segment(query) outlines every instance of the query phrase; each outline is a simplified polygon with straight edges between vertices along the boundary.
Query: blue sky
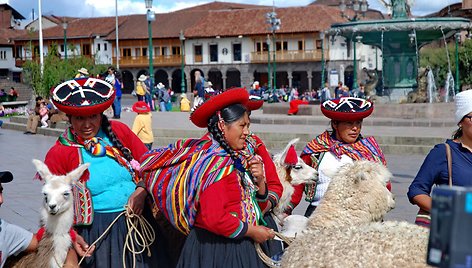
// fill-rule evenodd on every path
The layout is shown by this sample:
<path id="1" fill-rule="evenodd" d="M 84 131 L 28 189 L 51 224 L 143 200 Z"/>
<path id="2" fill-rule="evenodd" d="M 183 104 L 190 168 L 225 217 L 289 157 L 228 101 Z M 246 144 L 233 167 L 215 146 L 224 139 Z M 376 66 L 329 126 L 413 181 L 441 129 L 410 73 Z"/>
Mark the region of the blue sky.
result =
<path id="1" fill-rule="evenodd" d="M 84 17 L 115 16 L 115 0 L 41 0 L 42 4 L 42 14 L 47 15 Z M 212 2 L 207 0 L 153 0 L 153 10 L 158 13 L 163 13 L 202 4 Z M 460 0 L 414 0 L 413 14 L 418 15 L 422 15 L 434 12 L 452 3 L 460 2 Z M 34 9 L 36 19 L 38 15 L 38 0 L 0 0 L 0 3 L 7 3 L 19 12 L 30 21 L 32 17 L 32 9 Z M 118 14 L 121 15 L 145 13 L 145 7 L 144 0 L 118 0 Z M 307 5 L 314 0 L 275 0 L 275 6 L 296 6 Z M 266 5 L 272 5 L 273 0 L 234 0 L 230 2 Z M 368 0 L 370 7 L 376 9 L 385 10 L 379 0 Z M 219 0 L 226 2 L 228 0 Z"/>

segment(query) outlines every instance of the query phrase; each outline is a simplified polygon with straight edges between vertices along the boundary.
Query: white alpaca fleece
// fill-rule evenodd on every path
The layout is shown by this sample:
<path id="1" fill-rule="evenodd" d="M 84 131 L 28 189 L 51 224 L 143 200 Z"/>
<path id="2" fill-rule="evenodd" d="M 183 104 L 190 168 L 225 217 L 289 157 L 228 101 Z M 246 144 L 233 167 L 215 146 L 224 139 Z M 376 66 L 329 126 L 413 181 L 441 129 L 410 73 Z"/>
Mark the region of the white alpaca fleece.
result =
<path id="1" fill-rule="evenodd" d="M 282 259 L 282 267 L 323 267 L 327 268 L 350 267 L 380 267 L 384 268 L 397 267 L 426 267 L 426 255 L 428 236 L 428 229 L 404 222 L 393 222 L 376 223 L 390 210 L 394 207 L 393 195 L 386 189 L 386 184 L 392 175 L 382 164 L 366 161 L 355 161 L 354 163 L 343 166 L 333 177 L 326 193 L 320 204 L 310 218 L 307 229 L 289 246 Z"/>
<path id="2" fill-rule="evenodd" d="M 377 268 L 429 267 L 426 263 L 428 237 L 429 229 L 405 222 L 385 222 L 381 223 L 371 223 L 343 228 L 331 228 L 306 231 L 303 237 L 291 244 L 284 256 L 282 267 L 292 268 L 307 267 L 323 267 L 327 268 L 350 267 Z"/>
<path id="3" fill-rule="evenodd" d="M 291 200 L 291 198 L 294 192 L 294 186 L 302 184 L 312 184 L 318 182 L 318 172 L 313 168 L 308 165 L 299 157 L 296 165 L 291 166 L 284 163 L 285 158 L 290 147 L 295 144 L 300 140 L 297 138 L 290 141 L 289 142 L 283 151 L 273 156 L 273 161 L 276 167 L 277 173 L 280 181 L 283 187 L 283 192 L 276 207 L 273 210 L 274 215 L 280 220 L 278 221 L 283 221 L 284 213 L 287 209 Z"/>
<path id="4" fill-rule="evenodd" d="M 310 218 L 308 228 L 318 228 L 335 227 L 357 225 L 364 223 L 381 220 L 386 213 L 394 208 L 395 204 L 393 195 L 385 186 L 392 176 L 386 167 L 381 164 L 364 160 L 352 162 L 343 166 L 332 176 L 332 180 L 320 204 Z"/>
<path id="5" fill-rule="evenodd" d="M 73 224 L 73 215 L 74 217 L 73 205 L 72 184 L 80 178 L 84 171 L 88 168 L 89 164 L 84 164 L 69 173 L 65 175 L 53 175 L 45 164 L 38 160 L 34 159 L 33 162 L 39 174 L 45 183 L 42 188 L 43 200 L 43 205 L 41 209 L 41 221 L 46 230 L 43 238 L 38 245 L 38 250 L 26 255 L 15 263 L 12 267 L 44 267 L 57 268 L 62 267 L 72 242 L 69 232 Z"/>

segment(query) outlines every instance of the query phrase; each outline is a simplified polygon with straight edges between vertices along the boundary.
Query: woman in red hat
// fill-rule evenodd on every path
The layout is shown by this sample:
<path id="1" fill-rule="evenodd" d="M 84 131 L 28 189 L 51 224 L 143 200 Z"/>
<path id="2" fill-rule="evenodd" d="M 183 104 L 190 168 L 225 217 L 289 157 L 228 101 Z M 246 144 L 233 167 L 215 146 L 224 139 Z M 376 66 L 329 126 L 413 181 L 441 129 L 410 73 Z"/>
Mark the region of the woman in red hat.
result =
<path id="1" fill-rule="evenodd" d="M 144 144 L 149 150 L 151 150 L 154 139 L 152 128 L 152 116 L 150 108 L 146 102 L 142 101 L 135 102 L 132 107 L 132 110 L 137 113 L 133 123 L 132 130 Z"/>
<path id="2" fill-rule="evenodd" d="M 297 206 L 300 201 L 305 188 L 306 199 L 310 204 L 307 209 L 305 216 L 309 217 L 318 205 L 324 194 L 331 180 L 327 174 L 333 174 L 340 166 L 358 160 L 364 159 L 381 163 L 386 165 L 386 161 L 382 151 L 374 137 L 363 137 L 361 134 L 362 123 L 364 118 L 369 116 L 373 111 L 373 103 L 368 100 L 350 97 L 342 97 L 342 98 L 326 101 L 321 104 L 321 110 L 323 114 L 331 120 L 330 124 L 332 129 L 326 131 L 309 142 L 301 153 L 301 158 L 309 165 L 318 170 L 319 178 L 317 185 L 309 186 L 300 185 L 296 188 L 291 201 L 291 209 Z M 292 211 L 287 211 L 288 215 Z"/>
<path id="3" fill-rule="evenodd" d="M 51 90 L 51 98 L 55 106 L 66 114 L 71 125 L 58 139 L 46 155 L 45 162 L 53 174 L 66 174 L 82 163 L 91 163 L 90 167 L 79 180 L 73 190 L 75 206 L 74 222 L 75 228 L 79 234 L 88 244 L 92 244 L 124 210 L 126 206 L 137 215 L 143 214 L 151 223 L 157 234 L 156 242 L 151 245 L 153 252 L 151 258 L 144 253 L 136 255 L 136 267 L 148 267 L 153 263 L 158 263 L 162 266 L 166 267 L 164 248 L 157 247 L 160 234 L 150 209 L 144 205 L 147 192 L 142 181 L 137 173 L 138 163 L 135 159 L 139 159 L 147 151 L 146 147 L 136 135 L 124 124 L 118 121 L 109 121 L 103 113 L 114 101 L 115 93 L 113 86 L 103 80 L 92 78 L 80 78 L 63 82 Z M 133 263 L 133 257 L 128 250 L 125 254 L 123 249 L 128 231 L 125 216 L 120 216 L 105 236 L 99 241 L 91 257 L 85 259 L 80 267 L 123 267 L 123 253 L 126 258 L 126 266 L 130 267 Z"/>
<path id="4" fill-rule="evenodd" d="M 266 267 L 256 253 L 254 242 L 261 243 L 275 236 L 274 230 L 263 226 L 262 213 L 257 202 L 266 200 L 268 195 L 265 175 L 261 160 L 254 156 L 254 148 L 247 143 L 250 122 L 245 104 L 249 97 L 246 89 L 232 89 L 212 97 L 201 105 L 191 114 L 190 119 L 197 127 L 207 128 L 208 134 L 199 139 L 180 140 L 166 148 L 148 152 L 143 159 L 141 169 L 147 186 L 160 210 L 172 226 L 187 236 L 181 252 L 177 267 Z"/>

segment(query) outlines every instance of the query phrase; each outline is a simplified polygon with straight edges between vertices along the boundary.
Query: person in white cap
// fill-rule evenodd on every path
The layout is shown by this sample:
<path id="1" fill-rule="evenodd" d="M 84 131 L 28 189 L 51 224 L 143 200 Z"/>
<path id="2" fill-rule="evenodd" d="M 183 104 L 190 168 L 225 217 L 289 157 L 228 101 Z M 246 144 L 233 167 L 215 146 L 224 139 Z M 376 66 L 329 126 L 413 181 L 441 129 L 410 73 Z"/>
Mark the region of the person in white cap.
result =
<path id="1" fill-rule="evenodd" d="M 416 224 L 424 226 L 429 226 L 429 214 L 431 209 L 432 201 L 430 194 L 433 185 L 447 185 L 472 186 L 472 89 L 458 93 L 455 98 L 455 121 L 459 128 L 454 132 L 451 139 L 448 139 L 443 143 L 435 145 L 426 157 L 421 167 L 413 181 L 409 187 L 408 196 L 411 203 L 416 205 L 421 209 L 416 218 Z M 451 154 L 449 158 L 452 162 L 451 175 L 451 181 L 449 178 L 447 148 L 449 146 Z"/>

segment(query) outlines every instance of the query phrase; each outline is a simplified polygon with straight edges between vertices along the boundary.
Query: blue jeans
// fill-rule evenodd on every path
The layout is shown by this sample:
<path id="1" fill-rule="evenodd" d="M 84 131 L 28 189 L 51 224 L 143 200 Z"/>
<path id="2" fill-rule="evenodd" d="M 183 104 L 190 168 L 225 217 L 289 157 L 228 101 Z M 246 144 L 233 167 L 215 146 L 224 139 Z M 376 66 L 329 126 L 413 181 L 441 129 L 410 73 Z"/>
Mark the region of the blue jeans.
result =
<path id="1" fill-rule="evenodd" d="M 113 113 L 115 118 L 120 118 L 121 112 L 121 96 L 119 97 L 115 97 L 112 107 L 113 109 Z"/>
<path id="2" fill-rule="evenodd" d="M 160 102 L 159 103 L 160 107 L 160 111 L 162 112 L 166 112 L 167 111 L 166 107 L 166 103 L 162 101 Z"/>
<path id="3" fill-rule="evenodd" d="M 145 97 L 145 101 L 148 105 L 150 107 L 151 111 L 152 111 L 156 110 L 154 108 L 152 97 L 151 94 L 146 94 Z"/>

